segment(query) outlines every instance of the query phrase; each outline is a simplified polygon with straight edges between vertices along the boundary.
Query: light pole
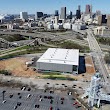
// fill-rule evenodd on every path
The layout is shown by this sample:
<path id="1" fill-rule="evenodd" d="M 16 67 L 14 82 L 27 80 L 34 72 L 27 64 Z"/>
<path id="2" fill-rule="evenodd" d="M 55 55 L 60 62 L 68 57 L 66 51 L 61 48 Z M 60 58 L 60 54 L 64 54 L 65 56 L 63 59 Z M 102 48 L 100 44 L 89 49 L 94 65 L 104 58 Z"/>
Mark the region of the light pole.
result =
<path id="1" fill-rule="evenodd" d="M 3 95 L 3 102 L 4 100 L 4 93 L 7 91 L 2 91 Z"/>

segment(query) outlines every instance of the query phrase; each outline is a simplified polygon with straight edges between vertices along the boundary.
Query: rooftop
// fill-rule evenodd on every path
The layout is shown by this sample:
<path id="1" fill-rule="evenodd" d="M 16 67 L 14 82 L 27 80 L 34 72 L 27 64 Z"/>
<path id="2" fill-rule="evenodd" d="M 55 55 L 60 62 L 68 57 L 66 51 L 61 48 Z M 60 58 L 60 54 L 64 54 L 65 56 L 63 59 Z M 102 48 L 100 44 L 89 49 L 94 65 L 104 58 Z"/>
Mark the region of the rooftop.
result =
<path id="1" fill-rule="evenodd" d="M 49 48 L 39 59 L 37 62 L 52 63 L 63 64 L 74 65 L 78 65 L 79 63 L 79 50 L 77 49 L 67 49 L 53 48 Z"/>

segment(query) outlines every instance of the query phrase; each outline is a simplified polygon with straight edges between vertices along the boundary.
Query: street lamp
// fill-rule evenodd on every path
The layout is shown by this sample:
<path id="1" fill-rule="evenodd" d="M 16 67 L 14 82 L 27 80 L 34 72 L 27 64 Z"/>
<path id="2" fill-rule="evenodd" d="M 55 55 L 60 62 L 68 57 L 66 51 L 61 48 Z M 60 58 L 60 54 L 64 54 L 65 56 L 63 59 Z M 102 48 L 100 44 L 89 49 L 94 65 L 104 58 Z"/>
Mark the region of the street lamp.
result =
<path id="1" fill-rule="evenodd" d="M 3 90 L 5 91 L 2 91 L 3 95 L 3 102 L 4 100 L 4 93 L 7 91 Z"/>

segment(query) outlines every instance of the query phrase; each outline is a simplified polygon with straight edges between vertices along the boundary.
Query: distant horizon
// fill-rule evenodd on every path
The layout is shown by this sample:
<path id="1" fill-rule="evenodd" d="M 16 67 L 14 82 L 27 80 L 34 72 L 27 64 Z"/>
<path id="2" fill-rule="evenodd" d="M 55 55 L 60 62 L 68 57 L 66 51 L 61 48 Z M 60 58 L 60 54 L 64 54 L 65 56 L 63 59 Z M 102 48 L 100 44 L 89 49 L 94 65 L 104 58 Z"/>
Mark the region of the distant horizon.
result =
<path id="1" fill-rule="evenodd" d="M 110 8 L 109 3 L 110 5 L 110 0 L 106 0 L 106 2 L 102 0 L 103 1 L 97 0 L 98 1 L 94 0 L 32 0 L 34 1 L 28 0 L 13 0 L 5 1 L 7 0 L 2 0 L 0 4 L 0 14 L 19 14 L 21 12 L 28 12 L 28 14 L 35 14 L 37 11 L 41 11 L 46 14 L 54 14 L 55 10 L 59 10 L 59 14 L 60 12 L 61 7 L 67 7 L 67 14 L 70 11 L 72 11 L 74 15 L 77 9 L 78 9 L 78 5 L 82 6 L 81 7 L 81 11 L 84 12 L 85 12 L 85 7 L 87 4 L 92 5 L 93 9 L 93 12 L 96 12 L 96 10 L 100 10 L 102 14 L 110 14 Z"/>

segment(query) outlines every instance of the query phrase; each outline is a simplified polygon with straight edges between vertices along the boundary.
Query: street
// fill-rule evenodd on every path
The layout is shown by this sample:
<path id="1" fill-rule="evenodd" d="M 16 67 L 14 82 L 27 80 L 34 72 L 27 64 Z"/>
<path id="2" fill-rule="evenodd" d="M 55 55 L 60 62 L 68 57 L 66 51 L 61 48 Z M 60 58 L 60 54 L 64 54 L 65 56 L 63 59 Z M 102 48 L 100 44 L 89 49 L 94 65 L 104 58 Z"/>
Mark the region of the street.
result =
<path id="1" fill-rule="evenodd" d="M 103 53 L 99 45 L 94 36 L 90 30 L 87 30 L 87 34 L 89 34 L 87 36 L 90 49 L 91 50 L 93 54 L 92 55 L 97 63 L 98 63 L 99 67 L 98 70 L 99 68 L 99 73 L 101 73 L 103 75 L 104 81 L 108 83 L 109 81 L 109 75 L 105 67 L 105 62 L 102 56 L 103 54 Z"/>

